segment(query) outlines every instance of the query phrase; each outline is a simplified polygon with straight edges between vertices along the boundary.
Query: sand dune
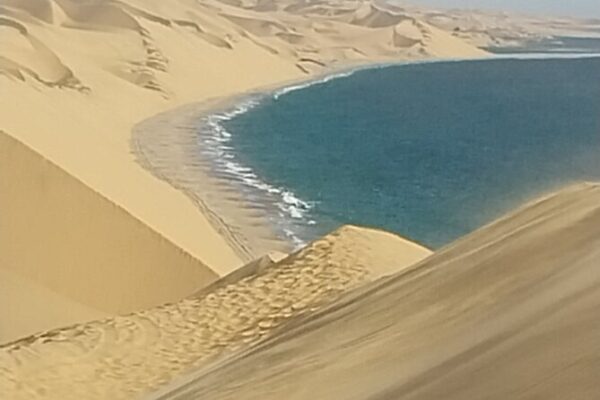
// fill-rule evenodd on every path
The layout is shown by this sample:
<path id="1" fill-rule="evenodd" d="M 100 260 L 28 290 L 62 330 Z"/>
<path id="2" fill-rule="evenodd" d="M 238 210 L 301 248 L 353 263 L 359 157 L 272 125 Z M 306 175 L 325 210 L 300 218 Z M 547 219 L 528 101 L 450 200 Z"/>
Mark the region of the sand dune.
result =
<path id="1" fill-rule="evenodd" d="M 373 28 L 378 28 L 394 26 L 408 18 L 406 15 L 393 13 L 379 8 L 372 3 L 366 3 L 355 12 L 351 21 L 352 24 Z"/>
<path id="2" fill-rule="evenodd" d="M 38 284 L 33 280 L 7 269 L 3 268 L 0 272 L 0 316 L 2 322 L 0 329 L 0 339 L 3 343 L 9 341 L 28 336 L 41 330 L 57 328 L 79 322 L 97 320 L 111 315 L 78 302 L 43 285 Z"/>
<path id="3" fill-rule="evenodd" d="M 501 11 L 483 11 L 477 10 L 445 9 L 435 10 L 419 7 L 416 1 L 413 5 L 406 7 L 407 11 L 416 18 L 446 31 L 452 32 L 453 36 L 466 41 L 479 47 L 487 47 L 491 46 L 502 47 L 518 46 L 529 40 L 536 40 L 553 36 L 584 36 L 597 37 L 600 24 L 592 19 L 525 15 Z"/>
<path id="4" fill-rule="evenodd" d="M 12 19 L 0 17 L 0 29 L 7 31 L 1 37 L 3 49 L 2 59 L 13 67 L 5 71 L 23 82 L 25 74 L 48 87 L 71 88 L 84 91 L 85 89 L 74 75 L 72 71 L 63 64 L 57 55 L 53 52 L 38 39 L 29 32 L 26 26 Z"/>
<path id="5" fill-rule="evenodd" d="M 600 301 L 600 184 L 582 184 L 537 201 L 462 239 L 414 266 L 403 270 L 391 277 L 363 286 L 324 309 L 300 318 L 249 350 L 233 353 L 220 362 L 205 367 L 149 397 L 155 399 L 365 399 L 592 399 L 600 391 L 599 368 L 600 347 L 597 340 L 600 330 L 597 314 Z"/>
<path id="6" fill-rule="evenodd" d="M 43 333 L 0 347 L 0 391 L 12 399 L 130 399 L 173 379 L 180 373 L 195 366 L 204 365 L 216 356 L 249 346 L 281 329 L 293 318 L 318 310 L 337 298 L 343 293 L 382 276 L 401 270 L 431 254 L 428 250 L 391 234 L 352 227 L 345 227 L 315 242 L 299 252 L 276 262 L 270 258 L 252 263 L 190 298 L 177 303 L 125 316 Z"/>
<path id="7" fill-rule="evenodd" d="M 595 341 L 600 329 L 597 319 L 600 249 L 600 184 L 579 184 L 533 202 L 420 261 L 430 252 L 389 233 L 353 227 L 344 227 L 279 262 L 268 257 L 250 264 L 182 302 L 124 316 L 47 332 L 0 347 L 0 389 L 12 399 L 127 398 L 171 399 L 209 398 L 214 399 L 367 399 L 402 398 L 429 399 L 588 398 L 599 389 L 596 377 L 599 348 Z"/>
<path id="8" fill-rule="evenodd" d="M 146 226 L 124 210 L 92 190 L 12 137 L 0 132 L 0 208 L 1 212 L 0 245 L 0 266 L 2 297 L 5 301 L 0 302 L 0 342 L 10 341 L 36 332 L 109 315 L 129 312 L 177 300 L 214 281 L 217 276 L 213 271 Z"/>

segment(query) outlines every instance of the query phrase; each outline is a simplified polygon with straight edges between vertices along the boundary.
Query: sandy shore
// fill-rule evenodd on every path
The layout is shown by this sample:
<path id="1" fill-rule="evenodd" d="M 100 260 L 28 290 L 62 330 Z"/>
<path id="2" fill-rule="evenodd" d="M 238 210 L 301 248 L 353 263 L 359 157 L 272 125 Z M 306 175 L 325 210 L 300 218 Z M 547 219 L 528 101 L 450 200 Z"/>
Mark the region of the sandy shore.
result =
<path id="1" fill-rule="evenodd" d="M 212 226 L 234 251 L 240 260 L 247 263 L 270 252 L 287 253 L 295 249 L 293 243 L 278 232 L 269 220 L 268 213 L 264 205 L 249 201 L 241 191 L 240 182 L 231 174 L 216 167 L 216 163 L 225 161 L 222 156 L 212 155 L 220 150 L 213 144 L 219 145 L 218 140 L 222 141 L 223 137 L 208 123 L 207 119 L 227 112 L 246 100 L 249 96 L 258 97 L 258 91 L 253 93 L 186 105 L 158 114 L 139 123 L 132 129 L 131 148 L 137 162 L 153 175 L 185 193 L 200 210 Z"/>
<path id="2" fill-rule="evenodd" d="M 247 188 L 240 180 L 240 175 L 222 166 L 224 160 L 222 152 L 224 137 L 220 126 L 214 126 L 213 119 L 228 118 L 232 115 L 243 112 L 261 102 L 265 97 L 276 96 L 301 88 L 347 76 L 361 69 L 383 67 L 408 63 L 408 61 L 384 63 L 361 63 L 337 68 L 324 74 L 319 74 L 308 78 L 291 80 L 255 89 L 232 96 L 188 104 L 157 114 L 135 125 L 132 130 L 131 148 L 137 162 L 153 175 L 186 194 L 208 220 L 213 227 L 243 262 L 247 263 L 271 252 L 288 253 L 299 247 L 292 237 L 288 236 L 270 220 L 271 204 L 264 204 L 255 199 L 250 201 L 243 192 Z M 247 166 L 235 164 L 243 169 Z M 258 179 L 258 184 L 266 184 Z"/>

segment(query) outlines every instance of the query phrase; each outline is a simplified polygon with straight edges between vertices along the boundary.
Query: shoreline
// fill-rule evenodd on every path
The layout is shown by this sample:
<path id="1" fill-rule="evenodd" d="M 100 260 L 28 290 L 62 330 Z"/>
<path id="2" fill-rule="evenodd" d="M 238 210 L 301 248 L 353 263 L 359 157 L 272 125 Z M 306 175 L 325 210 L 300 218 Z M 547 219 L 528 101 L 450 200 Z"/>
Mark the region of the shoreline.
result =
<path id="1" fill-rule="evenodd" d="M 515 53 L 511 54 L 493 54 L 483 57 L 461 58 L 443 58 L 386 62 L 372 62 L 335 68 L 330 71 L 304 79 L 286 81 L 232 95 L 187 104 L 159 113 L 136 124 L 131 133 L 131 147 L 137 162 L 153 175 L 181 191 L 189 198 L 242 261 L 249 262 L 271 252 L 288 253 L 307 244 L 293 229 L 299 227 L 290 221 L 291 228 L 282 227 L 282 222 L 272 220 L 275 208 L 274 196 L 289 196 L 289 200 L 283 199 L 290 209 L 284 210 L 279 206 L 281 220 L 302 219 L 302 212 L 310 209 L 310 203 L 295 196 L 292 188 L 276 188 L 256 175 L 251 168 L 235 160 L 235 149 L 228 145 L 230 134 L 218 123 L 250 111 L 265 98 L 271 96 L 277 98 L 288 93 L 347 77 L 364 70 L 396 67 L 418 64 L 484 61 L 589 58 L 600 57 L 600 54 Z M 249 200 L 247 190 L 265 193 L 272 200 L 259 199 Z M 208 142 L 212 142 L 211 147 L 204 146 Z M 248 177 L 252 182 L 245 182 Z"/>
<path id="2" fill-rule="evenodd" d="M 333 68 L 325 73 L 311 76 L 305 79 L 291 79 L 240 92 L 235 94 L 189 103 L 158 113 L 135 124 L 131 130 L 130 147 L 136 162 L 155 177 L 166 182 L 186 195 L 209 222 L 215 231 L 222 237 L 237 256 L 245 263 L 252 261 L 271 252 L 280 253 L 288 253 L 295 249 L 293 242 L 285 241 L 278 237 L 268 220 L 265 209 L 245 206 L 246 200 L 233 182 L 233 178 L 215 174 L 207 158 L 202 158 L 201 153 L 207 149 L 198 142 L 201 137 L 200 124 L 203 119 L 230 113 L 244 103 L 265 96 L 272 95 L 287 88 L 302 88 L 325 81 L 349 75 L 358 70 L 373 68 L 383 64 L 378 62 L 367 62 Z"/>
<path id="3" fill-rule="evenodd" d="M 217 176 L 208 170 L 212 168 L 200 155 L 204 148 L 196 142 L 199 137 L 198 124 L 201 119 L 233 112 L 240 104 L 266 96 L 280 96 L 287 93 L 348 76 L 363 70 L 421 63 L 484 60 L 490 57 L 489 56 L 468 58 L 444 58 L 389 61 L 379 60 L 339 65 L 326 72 L 299 79 L 284 80 L 234 94 L 185 104 L 161 112 L 136 123 L 131 130 L 130 147 L 136 162 L 151 174 L 185 194 L 232 250 L 245 263 L 272 252 L 288 253 L 306 244 L 299 241 L 294 244 L 294 239 L 278 237 L 264 209 L 245 207 L 246 201 L 230 177 Z M 224 198 L 230 203 L 222 208 L 214 203 Z M 209 199 L 199 191 L 207 191 Z M 163 152 L 168 149 L 169 155 Z M 189 150 L 197 150 L 196 154 Z"/>
<path id="4" fill-rule="evenodd" d="M 232 250 L 245 264 L 271 252 L 288 253 L 304 246 L 307 242 L 300 239 L 292 232 L 277 235 L 273 222 L 269 220 L 268 210 L 261 207 L 247 206 L 247 202 L 240 190 L 240 182 L 235 182 L 231 176 L 223 176 L 223 170 L 216 174 L 208 160 L 199 155 L 207 149 L 198 143 L 200 121 L 214 116 L 218 119 L 228 114 L 239 114 L 238 109 L 256 100 L 255 104 L 242 111 L 248 111 L 260 102 L 261 98 L 268 96 L 278 97 L 293 91 L 328 82 L 335 79 L 348 77 L 357 72 L 364 70 L 422 63 L 485 60 L 491 56 L 466 58 L 439 58 L 390 61 L 378 60 L 335 66 L 326 72 L 299 79 L 284 80 L 234 94 L 185 104 L 159 113 L 136 123 L 131 130 L 130 147 L 136 162 L 152 175 L 185 194 Z M 259 182 L 264 185 L 270 185 L 263 181 Z"/>

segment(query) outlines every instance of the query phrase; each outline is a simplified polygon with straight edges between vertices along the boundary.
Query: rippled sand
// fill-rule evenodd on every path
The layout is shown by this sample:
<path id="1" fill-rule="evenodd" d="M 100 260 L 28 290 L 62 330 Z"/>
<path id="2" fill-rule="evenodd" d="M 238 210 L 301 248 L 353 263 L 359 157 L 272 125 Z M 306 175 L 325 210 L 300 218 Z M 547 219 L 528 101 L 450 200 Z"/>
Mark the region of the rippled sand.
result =
<path id="1" fill-rule="evenodd" d="M 154 399 L 289 399 L 378 399 L 460 400 L 477 399 L 593 399 L 600 391 L 600 320 L 600 184 L 585 184 L 569 188 L 527 206 L 443 249 L 414 266 L 400 271 L 392 276 L 363 286 L 330 305 L 297 320 L 251 350 L 234 353 L 220 362 L 200 369 L 150 397 Z"/>

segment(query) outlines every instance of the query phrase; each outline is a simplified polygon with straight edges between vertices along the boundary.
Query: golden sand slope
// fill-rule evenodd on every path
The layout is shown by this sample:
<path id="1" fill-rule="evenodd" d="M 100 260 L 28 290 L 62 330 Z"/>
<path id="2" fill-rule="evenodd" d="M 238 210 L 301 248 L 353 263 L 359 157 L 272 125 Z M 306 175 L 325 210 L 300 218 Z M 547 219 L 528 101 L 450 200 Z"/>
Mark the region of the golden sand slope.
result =
<path id="1" fill-rule="evenodd" d="M 600 184 L 581 184 L 536 202 L 462 239 L 415 266 L 357 290 L 327 308 L 295 321 L 269 339 L 249 350 L 233 354 L 221 363 L 205 368 L 150 398 L 171 399 L 289 399 L 445 399 L 449 400 L 488 399 L 594 399 L 600 391 L 600 319 Z"/>
<path id="2" fill-rule="evenodd" d="M 246 347 L 268 336 L 274 331 L 285 326 L 292 318 L 315 311 L 336 299 L 343 293 L 381 276 L 403 269 L 430 254 L 428 250 L 391 234 L 352 227 L 345 227 L 315 242 L 299 252 L 277 263 L 267 260 L 250 265 L 193 297 L 174 304 L 129 315 L 39 334 L 0 348 L 0 393 L 12 400 L 25 399 L 130 399 L 168 382 L 185 370 L 202 365 L 219 354 Z"/>
<path id="3" fill-rule="evenodd" d="M 125 211 L 89 188 L 15 139 L 0 131 L 0 254 L 0 316 L 0 344 L 44 330 L 101 317 L 134 311 L 178 300 L 215 280 L 217 276 L 212 270 L 178 248 Z M 53 260 L 55 264 L 48 265 L 48 260 Z"/>
<path id="4" fill-rule="evenodd" d="M 198 275 L 206 274 L 178 265 L 176 281 L 188 281 L 178 291 L 150 284 L 144 291 L 139 283 L 167 278 L 164 274 L 172 262 L 159 263 L 181 251 L 221 276 L 274 248 L 268 228 L 244 230 L 238 235 L 232 234 L 245 220 L 238 213 L 199 207 L 207 197 L 221 199 L 222 194 L 201 183 L 200 197 L 188 196 L 145 170 L 131 153 L 131 131 L 137 123 L 153 115 L 190 102 L 205 101 L 291 80 L 305 79 L 347 65 L 377 61 L 438 57 L 478 57 L 487 53 L 398 9 L 392 11 L 366 1 L 299 2 L 295 1 L 143 0 L 4 0 L 0 4 L 0 128 L 71 176 L 103 200 L 78 201 L 85 191 L 80 184 L 64 185 L 54 207 L 45 207 L 43 202 L 21 204 L 20 186 L 4 186 L 2 210 L 11 209 L 10 231 L 7 224 L 0 224 L 0 237 L 11 237 L 11 242 L 0 243 L 3 258 L 0 267 L 60 296 L 79 301 L 89 293 L 95 293 L 94 310 L 129 310 L 140 304 L 152 305 L 188 293 L 188 285 L 199 284 Z M 117 232 L 135 218 L 143 223 L 136 228 L 140 236 L 165 238 L 146 255 L 128 249 L 127 232 Z M 46 188 L 42 180 L 30 180 L 29 190 L 43 199 Z M 34 175 L 37 164 L 17 161 L 24 174 Z M 138 271 L 116 279 L 113 271 Z M 35 330 L 35 319 L 20 322 Z M 12 230 L 34 234 L 12 236 Z M 53 242 L 61 251 L 47 251 Z M 127 287 L 135 281 L 135 296 Z M 33 304 L 44 300 L 31 294 Z M 42 331 L 49 326 L 41 323 L 36 327 Z M 114 303 L 128 303 L 127 307 L 115 307 Z M 147 264 L 150 255 L 156 256 L 155 261 Z M 65 275 L 71 270 L 78 272 L 73 276 Z M 58 325 L 70 318 L 53 321 Z M 141 275 L 155 278 L 133 279 Z M 4 251 L 9 244 L 15 251 Z M 82 223 L 72 220 L 76 214 Z M 7 166 L 0 161 L 4 174 Z"/>

